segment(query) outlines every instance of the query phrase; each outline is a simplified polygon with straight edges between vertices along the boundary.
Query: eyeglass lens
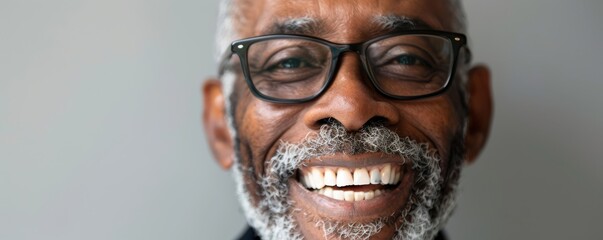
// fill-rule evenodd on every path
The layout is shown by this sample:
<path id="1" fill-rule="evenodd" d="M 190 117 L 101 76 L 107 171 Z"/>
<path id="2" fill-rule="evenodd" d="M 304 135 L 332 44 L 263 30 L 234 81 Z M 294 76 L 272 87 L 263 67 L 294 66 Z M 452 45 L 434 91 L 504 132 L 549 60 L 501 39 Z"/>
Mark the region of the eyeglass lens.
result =
<path id="1" fill-rule="evenodd" d="M 445 87 L 450 77 L 453 63 L 453 48 L 449 39 L 431 35 L 398 35 L 370 43 L 365 50 L 366 62 L 368 66 L 368 72 L 376 86 L 388 94 L 398 96 L 418 96 L 433 93 Z M 249 76 L 255 88 L 263 95 L 279 99 L 300 99 L 316 95 L 328 81 L 331 67 L 334 63 L 331 48 L 326 44 L 308 39 L 289 38 L 263 40 L 250 45 L 247 52 Z"/>

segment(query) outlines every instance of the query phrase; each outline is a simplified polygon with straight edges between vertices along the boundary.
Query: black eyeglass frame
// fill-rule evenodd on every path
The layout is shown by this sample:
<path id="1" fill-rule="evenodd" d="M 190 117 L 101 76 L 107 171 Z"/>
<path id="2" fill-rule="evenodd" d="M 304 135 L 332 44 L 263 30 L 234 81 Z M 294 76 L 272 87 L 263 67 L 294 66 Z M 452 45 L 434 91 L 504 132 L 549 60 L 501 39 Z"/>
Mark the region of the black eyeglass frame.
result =
<path id="1" fill-rule="evenodd" d="M 364 42 L 349 44 L 341 44 L 330 42 L 326 40 L 310 36 L 291 34 L 278 34 L 258 36 L 234 41 L 230 46 L 230 54 L 227 54 L 221 64 L 219 74 L 222 75 L 225 70 L 225 66 L 234 53 L 238 55 L 246 82 L 252 94 L 260 99 L 270 102 L 291 104 L 308 102 L 323 94 L 333 82 L 334 74 L 339 66 L 339 59 L 342 54 L 346 52 L 356 52 L 359 56 L 365 71 L 374 87 L 382 94 L 390 98 L 401 100 L 412 100 L 430 97 L 438 95 L 444 92 L 450 87 L 455 75 L 460 49 L 466 49 L 466 62 L 470 62 L 471 56 L 470 50 L 466 47 L 467 39 L 465 35 L 460 33 L 450 32 L 435 30 L 408 30 L 406 31 L 399 31 L 382 35 Z M 379 86 L 374 77 L 372 68 L 366 59 L 366 49 L 373 43 L 384 39 L 402 35 L 428 35 L 442 37 L 449 40 L 453 49 L 452 64 L 452 68 L 448 77 L 443 87 L 434 92 L 426 94 L 414 96 L 399 96 L 390 94 L 385 91 Z M 331 64 L 326 81 L 321 88 L 316 94 L 304 98 L 296 99 L 286 99 L 276 98 L 262 94 L 255 86 L 252 80 L 250 74 L 247 54 L 250 46 L 257 42 L 274 39 L 288 39 L 286 38 L 306 40 L 316 42 L 329 47 L 332 55 Z"/>

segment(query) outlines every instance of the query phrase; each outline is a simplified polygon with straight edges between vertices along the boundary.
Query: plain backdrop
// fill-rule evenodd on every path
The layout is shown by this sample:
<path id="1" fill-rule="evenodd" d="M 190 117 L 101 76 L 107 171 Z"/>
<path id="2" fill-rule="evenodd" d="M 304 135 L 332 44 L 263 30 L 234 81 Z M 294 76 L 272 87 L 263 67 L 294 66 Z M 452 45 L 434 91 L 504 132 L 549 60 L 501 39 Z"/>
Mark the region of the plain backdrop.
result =
<path id="1" fill-rule="evenodd" d="M 0 239 L 13 240 L 32 239 L 116 239 L 232 239 L 243 230 L 245 223 L 239 208 L 230 174 L 221 170 L 213 160 L 200 125 L 201 104 L 200 85 L 205 78 L 216 74 L 213 43 L 218 1 L 87 0 L 67 1 L 0 0 Z M 603 78 L 603 1 L 597 0 L 466 0 L 472 48 L 476 62 L 487 63 L 492 68 L 495 103 L 495 118 L 488 146 L 475 164 L 465 168 L 459 205 L 446 230 L 453 239 L 600 239 L 603 234 L 603 168 L 601 139 L 603 135 Z"/>

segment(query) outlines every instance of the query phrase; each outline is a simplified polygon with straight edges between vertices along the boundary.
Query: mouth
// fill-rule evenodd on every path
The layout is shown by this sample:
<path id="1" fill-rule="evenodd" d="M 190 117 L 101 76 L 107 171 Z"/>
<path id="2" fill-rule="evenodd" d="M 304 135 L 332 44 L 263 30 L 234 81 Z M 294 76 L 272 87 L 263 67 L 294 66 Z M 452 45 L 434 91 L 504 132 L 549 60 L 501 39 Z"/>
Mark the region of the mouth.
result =
<path id="1" fill-rule="evenodd" d="M 343 221 L 369 221 L 376 218 L 393 216 L 406 206 L 414 180 L 414 176 L 411 165 L 398 156 L 386 156 L 376 153 L 370 153 L 361 155 L 324 157 L 319 160 L 311 160 L 297 170 L 296 174 L 289 180 L 290 192 L 291 197 L 295 202 L 296 207 L 305 215 L 309 214 L 314 216 Z"/>
<path id="2" fill-rule="evenodd" d="M 329 198 L 351 202 L 370 200 L 394 189 L 398 186 L 403 175 L 402 167 L 398 164 L 390 163 L 386 163 L 365 167 L 351 167 L 319 166 L 304 167 L 299 169 L 298 180 L 306 189 L 316 194 L 320 194 Z"/>

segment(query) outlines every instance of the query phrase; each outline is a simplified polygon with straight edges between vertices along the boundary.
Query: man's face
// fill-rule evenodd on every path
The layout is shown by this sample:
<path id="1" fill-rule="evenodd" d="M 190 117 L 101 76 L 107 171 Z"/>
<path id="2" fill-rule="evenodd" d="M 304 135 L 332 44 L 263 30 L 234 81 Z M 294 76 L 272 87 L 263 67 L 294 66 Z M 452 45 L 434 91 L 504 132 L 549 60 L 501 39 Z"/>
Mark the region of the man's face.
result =
<path id="1" fill-rule="evenodd" d="M 392 239 L 393 236 L 408 237 L 430 227 L 417 218 L 427 218 L 433 224 L 442 224 L 448 212 L 464 151 L 462 143 L 469 144 L 470 151 L 479 152 L 489 125 L 489 114 L 475 127 L 470 113 L 473 99 L 467 103 L 460 88 L 467 75 L 465 71 L 458 70 L 451 88 L 436 97 L 410 101 L 395 100 L 380 94 L 368 79 L 358 55 L 353 53 L 343 54 L 332 83 L 326 92 L 310 102 L 291 104 L 273 103 L 261 100 L 252 95 L 240 71 L 234 71 L 235 82 L 232 100 L 232 120 L 236 137 L 235 141 L 223 140 L 225 146 L 212 146 L 223 166 L 229 166 L 234 157 L 244 206 L 251 224 L 263 234 L 273 238 L 298 235 L 310 239 L 333 237 Z M 287 1 L 268 0 L 247 2 L 245 9 L 239 9 L 243 22 L 235 22 L 235 27 L 241 38 L 264 35 L 275 32 L 275 26 L 292 19 L 310 19 L 321 28 L 311 33 L 315 37 L 338 43 L 352 43 L 363 42 L 391 31 L 374 19 L 387 16 L 398 16 L 417 20 L 436 30 L 453 31 L 454 9 L 445 1 L 408 0 L 352 1 L 323 0 L 311 1 Z M 209 98 L 219 94 L 206 85 L 206 128 L 212 136 L 211 110 L 223 107 L 222 98 Z M 463 138 L 473 136 L 479 131 L 480 142 L 476 144 Z M 212 140 L 226 138 L 223 133 Z M 459 59 L 460 70 L 465 59 Z M 228 149 L 234 147 L 234 155 Z"/>

